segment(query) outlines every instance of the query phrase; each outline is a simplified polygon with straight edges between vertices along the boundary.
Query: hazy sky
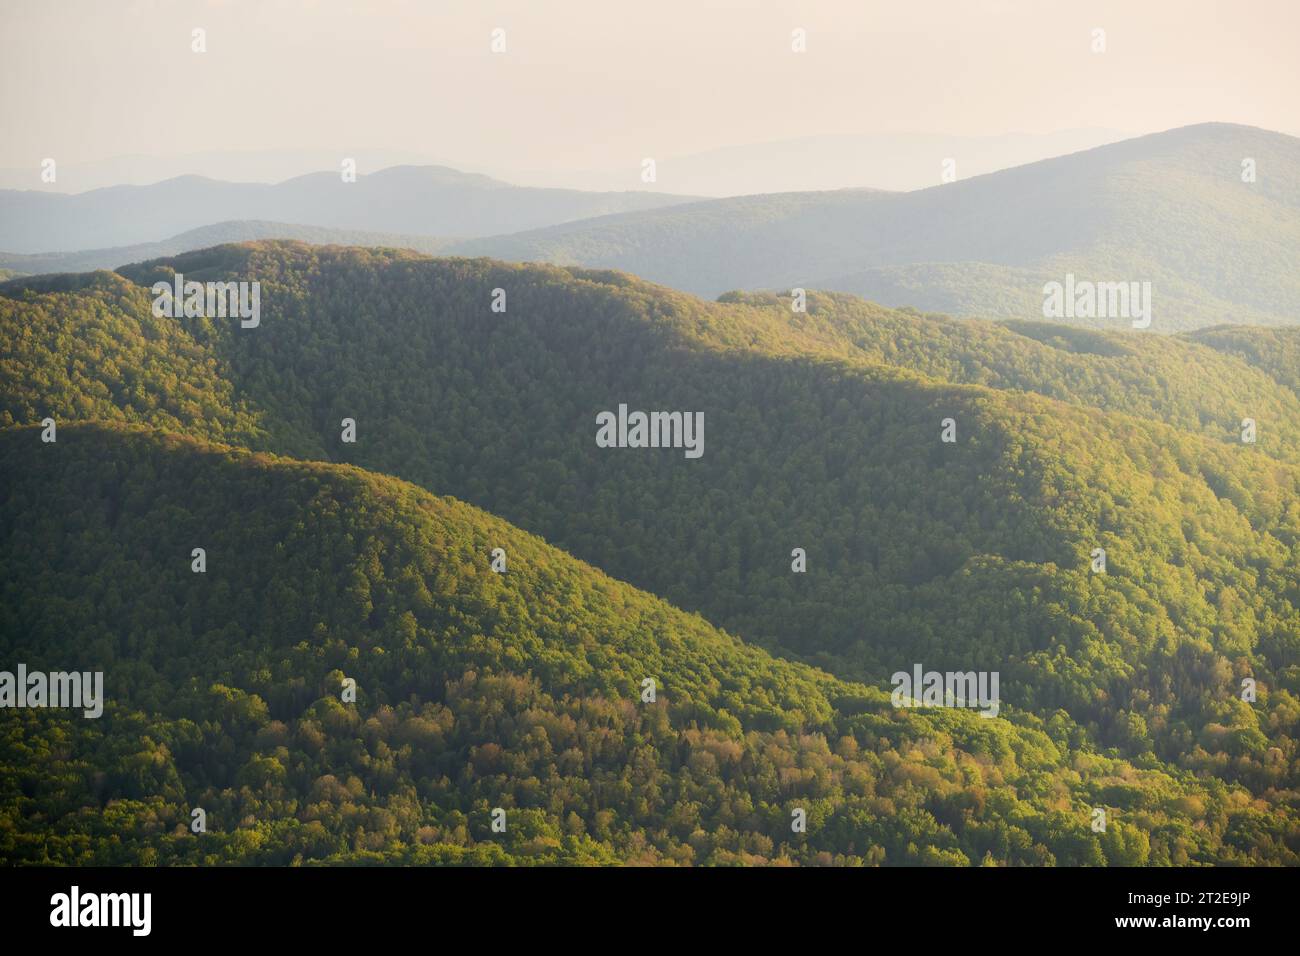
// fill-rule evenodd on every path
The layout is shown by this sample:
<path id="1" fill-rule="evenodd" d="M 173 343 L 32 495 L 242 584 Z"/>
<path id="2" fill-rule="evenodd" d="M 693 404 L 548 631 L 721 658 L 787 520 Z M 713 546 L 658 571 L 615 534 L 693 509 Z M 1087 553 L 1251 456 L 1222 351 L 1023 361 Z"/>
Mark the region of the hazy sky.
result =
<path id="1" fill-rule="evenodd" d="M 37 167 L 45 156 L 73 166 L 124 154 L 177 155 L 212 150 L 403 150 L 456 160 L 465 167 L 608 168 L 733 145 L 813 135 L 909 131 L 983 135 L 1099 127 L 1143 133 L 1208 120 L 1224 120 L 1300 134 L 1299 2 L 1295 0 L 944 0 L 808 0 L 751 0 L 14 0 L 0 2 L 0 167 Z M 807 53 L 791 52 L 791 30 L 807 30 Z M 191 30 L 205 28 L 207 53 L 191 52 Z M 506 30 L 506 53 L 490 52 L 491 31 Z M 1106 30 L 1106 53 L 1090 50 L 1095 27 Z"/>

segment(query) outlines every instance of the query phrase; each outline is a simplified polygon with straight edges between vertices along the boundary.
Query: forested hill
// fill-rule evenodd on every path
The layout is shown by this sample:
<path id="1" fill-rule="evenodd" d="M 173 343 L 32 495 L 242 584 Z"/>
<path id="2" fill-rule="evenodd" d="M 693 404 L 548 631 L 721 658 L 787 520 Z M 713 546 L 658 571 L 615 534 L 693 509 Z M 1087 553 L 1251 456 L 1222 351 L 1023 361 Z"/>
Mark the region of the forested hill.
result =
<path id="1" fill-rule="evenodd" d="M 1285 842 L 1293 811 L 1254 799 L 1240 785 L 1198 780 L 1191 773 L 1092 753 L 1065 717 L 986 720 L 967 710 L 897 710 L 884 693 L 772 658 L 470 506 L 347 466 L 296 462 L 131 426 L 66 423 L 54 443 L 42 443 L 38 426 L 0 429 L 0 578 L 5 584 L 0 619 L 6 657 L 46 671 L 76 665 L 105 671 L 107 705 L 98 720 L 47 708 L 9 711 L 0 729 L 0 858 L 7 862 L 163 865 L 177 863 L 931 863 L 1091 864 L 1296 862 Z M 1090 830 L 1094 805 L 1112 814 L 1104 834 Z M 790 828 L 795 810 L 807 813 L 807 833 Z M 190 832 L 195 809 L 203 810 L 206 833 Z M 193 572 L 194 547 L 205 548 L 204 573 Z M 508 561 L 504 574 L 489 567 L 498 547 Z M 355 681 L 356 702 L 342 700 L 346 680 Z M 644 700 L 645 680 L 655 681 L 655 701 Z"/>
<path id="2" fill-rule="evenodd" d="M 1032 392 L 1067 402 L 1153 419 L 1233 444 L 1240 442 L 1242 417 L 1268 423 L 1256 446 L 1288 461 L 1300 461 L 1300 329 L 1270 329 L 1244 326 L 1216 328 L 1174 337 L 1074 328 L 1043 321 L 981 321 L 890 309 L 848 294 L 807 291 L 806 314 L 794 315 L 791 296 L 771 293 L 727 293 L 719 301 L 763 307 L 770 327 L 762 342 L 769 351 L 795 344 L 802 351 L 819 351 L 908 369 L 945 381 Z"/>
<path id="3" fill-rule="evenodd" d="M 851 295 L 808 291 L 806 313 L 793 313 L 789 294 L 727 293 L 716 305 L 617 273 L 537 266 L 519 270 L 498 264 L 438 261 L 391 250 L 313 250 L 293 242 L 254 242 L 194 252 L 120 270 L 138 281 L 124 283 L 113 273 L 22 277 L 0 284 L 0 314 L 16 328 L 6 397 L 19 405 L 0 407 L 22 421 L 42 404 L 60 408 L 57 392 L 68 383 L 42 380 L 57 354 L 71 354 L 70 376 L 100 376 L 99 384 L 75 383 L 73 392 L 108 396 L 105 372 L 93 362 L 80 333 L 111 317 L 103 308 L 109 304 L 139 324 L 127 329 L 123 344 L 97 340 L 91 348 L 124 348 L 142 344 L 151 351 L 150 368 L 162 372 L 184 345 L 176 323 L 152 320 L 145 305 L 149 297 L 138 283 L 178 271 L 200 277 L 291 271 L 303 273 L 383 270 L 387 280 L 453 282 L 472 275 L 481 284 L 490 275 L 515 276 L 528 284 L 569 285 L 632 333 L 648 324 L 709 349 L 746 349 L 773 355 L 803 355 L 865 360 L 948 382 L 1033 392 L 1066 402 L 1138 415 L 1233 444 L 1240 442 L 1240 419 L 1249 416 L 1261 424 L 1256 447 L 1282 459 L 1300 462 L 1300 331 L 1227 326 L 1176 337 L 1077 329 L 1046 322 L 980 322 L 885 308 Z M 117 395 L 98 404 L 97 415 L 147 416 L 151 401 Z M 22 316 L 27 308 L 56 314 L 50 337 L 26 331 Z M 213 435 L 211 408 L 190 417 L 191 426 Z M 177 398 L 163 384 L 144 382 L 156 399 L 174 406 Z M 50 297 L 20 306 L 28 292 L 79 292 L 83 297 Z M 414 321 L 440 321 L 426 309 Z M 312 286 L 332 280 L 316 275 Z"/>
<path id="4" fill-rule="evenodd" d="M 1210 328 L 1189 335 L 1188 339 L 1237 357 L 1262 370 L 1276 381 L 1300 395 L 1300 329 L 1274 329 L 1230 326 Z"/>
<path id="5" fill-rule="evenodd" d="M 1000 670 L 1004 718 L 1038 723 L 1074 762 L 1101 751 L 1171 776 L 1194 774 L 1207 789 L 1240 786 L 1250 794 L 1249 853 L 1276 861 L 1297 851 L 1297 828 L 1278 808 L 1294 798 L 1300 666 L 1300 490 L 1294 392 L 1260 361 L 1177 338 L 1084 333 L 1046 324 L 987 326 L 885 310 L 841 296 L 810 296 L 808 314 L 792 313 L 789 300 L 739 295 L 714 304 L 616 274 L 466 260 L 433 260 L 403 252 L 260 243 L 226 246 L 106 273 L 21 280 L 0 286 L 0 329 L 6 341 L 0 402 L 4 424 L 97 419 L 148 425 L 279 454 L 350 463 L 468 501 L 771 652 L 882 690 L 895 670 Z M 255 279 L 262 283 L 260 325 L 242 330 L 237 320 L 153 318 L 149 285 L 180 270 L 189 279 Z M 610 449 L 596 445 L 596 415 L 619 407 L 704 413 L 704 454 L 693 460 L 677 449 Z M 1241 442 L 1241 420 L 1257 420 L 1258 442 Z M 356 443 L 341 442 L 342 419 L 356 421 Z M 1258 702 L 1240 699 L 1245 678 L 1258 682 Z M 806 550 L 807 572 L 792 573 L 793 549 Z M 1096 548 L 1107 552 L 1104 574 L 1090 567 Z M 940 439 L 950 419 L 955 442 Z"/>

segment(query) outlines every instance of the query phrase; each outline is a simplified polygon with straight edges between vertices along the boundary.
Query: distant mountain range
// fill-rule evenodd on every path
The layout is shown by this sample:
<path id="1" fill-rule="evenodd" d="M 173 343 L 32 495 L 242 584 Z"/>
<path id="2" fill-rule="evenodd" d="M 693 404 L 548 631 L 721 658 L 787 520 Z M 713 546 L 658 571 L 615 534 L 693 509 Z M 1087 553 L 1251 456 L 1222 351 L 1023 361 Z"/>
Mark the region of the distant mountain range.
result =
<path id="1" fill-rule="evenodd" d="M 588 193 L 509 186 L 496 180 L 438 167 L 400 167 L 342 184 L 336 174 L 316 174 L 270 187 L 189 179 L 68 196 L 0 192 L 0 268 L 29 274 L 107 268 L 241 239 L 295 239 L 317 243 L 407 247 L 423 252 L 619 269 L 709 298 L 731 290 L 789 290 L 795 287 L 850 292 L 881 303 L 955 315 L 1042 320 L 1046 282 L 1151 283 L 1152 331 L 1179 331 L 1227 323 L 1287 326 L 1300 320 L 1300 139 L 1230 124 L 1204 124 L 1155 134 L 971 178 L 926 188 L 903 193 L 861 189 L 755 195 L 702 201 L 651 193 Z M 1097 328 L 1128 327 L 1128 316 L 1052 317 Z M 150 234 L 126 247 L 87 248 L 90 236 Z M 1254 182 L 1243 178 L 1244 163 L 1254 169 Z"/>
<path id="2" fill-rule="evenodd" d="M 942 134 L 886 133 L 863 135 L 819 135 L 726 147 L 662 160 L 657 169 L 660 187 L 711 198 L 762 193 L 868 188 L 902 191 L 919 189 L 940 183 L 944 160 L 953 159 L 959 176 L 970 177 L 1079 151 L 1128 138 L 1126 134 L 1105 128 L 1063 130 L 1048 134 L 1009 134 L 994 136 L 958 136 Z M 635 170 L 582 176 L 589 188 L 629 188 L 635 184 Z M 553 185 L 574 184 L 557 180 Z M 541 185 L 531 177 L 529 184 Z"/>
<path id="3" fill-rule="evenodd" d="M 1154 328 L 1168 331 L 1221 323 L 1287 324 L 1300 320 L 1300 277 L 1295 254 L 1300 245 L 1300 139 L 1239 125 L 1206 124 L 1161 133 L 913 192 L 843 191 L 752 196 L 703 202 L 569 223 L 521 234 L 466 241 L 452 248 L 462 254 L 622 269 L 683 290 L 711 297 L 732 289 L 805 287 L 850 292 L 887 304 L 968 315 L 1042 318 L 1043 285 L 1073 272 L 1080 280 L 1152 282 Z M 1254 160 L 1255 182 L 1243 182 L 1243 161 Z M 1115 318 L 1081 323 L 1116 328 Z"/>
<path id="4" fill-rule="evenodd" d="M 188 175 L 145 186 L 117 186 L 75 194 L 0 190 L 0 250 L 25 254 L 80 250 L 153 242 L 213 223 L 244 219 L 308 224 L 328 228 L 447 237 L 469 237 L 537 228 L 576 219 L 665 206 L 688 198 L 649 192 L 606 193 L 519 187 L 483 176 L 435 166 L 389 168 L 345 183 L 338 172 L 314 173 L 275 184 L 224 182 Z"/>
<path id="5" fill-rule="evenodd" d="M 474 170 L 520 186 L 619 191 L 630 189 L 694 194 L 704 197 L 862 186 L 902 190 L 920 188 L 936 182 L 941 158 L 953 157 L 964 175 L 976 175 L 1113 142 L 1131 135 L 1105 128 L 1079 128 L 1040 134 L 1012 133 L 987 136 L 958 136 L 936 133 L 828 134 L 758 142 L 660 158 L 658 183 L 642 183 L 639 161 L 588 169 L 572 169 L 509 157 L 458 158 L 409 150 L 359 149 L 348 151 L 360 171 L 371 172 L 395 166 L 439 166 Z M 56 183 L 42 183 L 38 167 L 0 168 L 0 189 L 77 193 L 122 184 L 144 185 L 186 175 L 238 182 L 277 183 L 309 172 L 339 169 L 340 155 L 336 150 L 302 148 L 290 150 L 220 150 L 169 156 L 125 155 L 96 161 L 60 163 Z"/>

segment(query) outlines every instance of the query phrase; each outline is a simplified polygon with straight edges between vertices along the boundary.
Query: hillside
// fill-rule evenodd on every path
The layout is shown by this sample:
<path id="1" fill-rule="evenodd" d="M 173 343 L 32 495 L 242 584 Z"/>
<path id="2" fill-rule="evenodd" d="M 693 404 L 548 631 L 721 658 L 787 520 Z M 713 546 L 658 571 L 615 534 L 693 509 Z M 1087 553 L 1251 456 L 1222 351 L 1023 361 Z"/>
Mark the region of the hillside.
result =
<path id="1" fill-rule="evenodd" d="M 1238 358 L 1263 372 L 1280 384 L 1300 394 L 1300 329 L 1268 329 L 1249 327 L 1217 327 L 1203 330 L 1188 337 L 1193 341 Z"/>
<path id="2" fill-rule="evenodd" d="M 3 422 L 112 417 L 300 457 L 346 461 L 469 501 L 772 652 L 883 690 L 893 672 L 913 666 L 1000 671 L 1005 708 L 1058 728 L 1060 746 L 1093 748 L 1244 786 L 1260 801 L 1286 800 L 1296 787 L 1300 612 L 1300 477 L 1292 422 L 1271 418 L 1294 407 L 1295 394 L 1235 357 L 1174 338 L 1098 334 L 1047 326 L 993 326 L 897 313 L 838 297 L 814 297 L 808 317 L 758 297 L 712 304 L 616 274 L 425 258 L 410 253 L 266 243 L 224 247 L 100 275 L 11 282 L 0 288 L 5 337 L 18 344 L 4 369 Z M 177 268 L 191 278 L 257 276 L 263 284 L 263 319 L 256 331 L 226 321 L 153 319 L 147 286 Z M 618 406 L 704 411 L 705 454 L 599 449 L 594 415 Z M 1264 407 L 1258 445 L 1243 445 L 1234 434 L 1241 401 Z M 1238 699 L 1242 677 L 1262 688 L 1256 705 Z M 357 444 L 339 442 L 342 418 L 357 420 Z M 808 573 L 791 574 L 791 549 L 807 550 Z M 493 288 L 508 290 L 507 312 L 490 311 Z M 1089 569 L 1094 547 L 1107 549 L 1106 574 Z M 955 420 L 957 443 L 940 442 L 942 419 Z"/>
<path id="3" fill-rule="evenodd" d="M 6 658 L 46 668 L 103 669 L 107 704 L 99 720 L 42 709 L 15 711 L 0 736 L 0 860 L 112 864 L 366 862 L 441 863 L 1048 863 L 1295 862 L 1282 841 L 1291 811 L 1261 807 L 1238 786 L 1198 782 L 1189 773 L 1095 754 L 1073 741 L 1067 720 L 981 719 L 974 712 L 895 710 L 886 694 L 776 660 L 470 506 L 352 467 L 281 460 L 137 427 L 67 424 L 49 446 L 32 426 L 0 429 L 0 580 L 5 581 L 0 628 Z M 1104 835 L 1088 829 L 1093 805 L 1111 807 L 1112 821 Z M 505 549 L 509 570 L 497 575 L 487 566 L 493 548 Z M 807 810 L 808 833 L 791 833 L 791 809 Z M 206 547 L 205 573 L 191 571 L 191 548 Z M 189 832 L 192 809 L 206 812 L 207 833 Z M 490 829 L 495 806 L 507 811 L 505 833 Z M 645 677 L 656 680 L 656 702 L 640 699 Z M 341 700 L 344 678 L 356 680 L 356 702 Z"/>
<path id="4" fill-rule="evenodd" d="M 238 219 L 307 224 L 315 227 L 440 237 L 467 237 L 537 228 L 580 218 L 669 205 L 685 197 L 643 192 L 606 193 L 518 187 L 487 177 L 436 166 L 403 166 L 357 175 L 355 182 L 344 182 L 339 171 L 308 174 L 276 184 L 226 182 L 188 175 L 145 186 L 115 186 L 74 194 L 0 190 L 0 249 L 9 254 L 29 255 L 97 249 L 156 242 L 186 231 Z"/>
<path id="5" fill-rule="evenodd" d="M 1300 463 L 1300 408 L 1284 370 L 1295 369 L 1300 330 L 1237 327 L 1179 337 L 1152 337 L 1136 333 L 1081 329 L 1044 321 L 983 321 L 889 309 L 847 294 L 808 292 L 805 314 L 793 314 L 791 296 L 768 293 L 730 293 L 720 298 L 723 303 L 759 306 L 769 318 L 763 340 L 765 348 L 797 348 L 903 368 L 943 381 L 1034 393 L 1073 404 L 1137 415 L 1232 444 L 1239 444 L 1243 416 L 1268 424 L 1257 445 L 1275 457 Z M 1252 353 L 1219 346 L 1219 336 L 1225 341 L 1263 339 Z"/>
<path id="6" fill-rule="evenodd" d="M 751 196 L 699 202 L 548 227 L 526 233 L 465 241 L 451 250 L 459 254 L 620 269 L 705 297 L 733 290 L 812 288 L 854 293 L 884 304 L 975 316 L 1042 320 L 1045 282 L 1064 282 L 1067 272 L 1093 282 L 1151 282 L 1153 330 L 1167 332 L 1225 323 L 1294 324 L 1300 314 L 1300 286 L 1293 255 L 1300 242 L 1300 141 L 1281 134 L 1229 124 L 1204 124 L 1164 132 L 912 192 L 841 191 Z M 1128 327 L 1124 318 L 1075 319 L 1076 324 L 1115 329 Z M 1244 158 L 1255 160 L 1256 182 L 1241 181 Z"/>
<path id="7" fill-rule="evenodd" d="M 708 349 L 750 348 L 777 355 L 817 355 L 908 370 L 941 381 L 1034 393 L 1071 404 L 1134 414 L 1233 445 L 1240 443 L 1240 420 L 1248 416 L 1260 423 L 1257 447 L 1274 457 L 1300 463 L 1300 396 L 1295 395 L 1300 332 L 1237 327 L 1207 330 L 1187 336 L 1151 338 L 1139 334 L 1081 330 L 1045 322 L 981 322 L 889 309 L 847 294 L 808 293 L 806 314 L 794 314 L 789 295 L 731 292 L 714 305 L 625 277 L 602 273 L 536 268 L 510 272 L 532 281 L 575 280 L 598 283 L 618 292 L 623 315 L 644 322 L 642 311 L 670 324 L 673 333 Z M 9 377 L 8 397 L 23 396 L 21 407 L 6 409 L 29 420 L 43 402 L 71 408 L 69 394 L 60 401 L 40 374 L 60 355 L 71 356 L 76 375 L 96 377 L 98 383 L 78 382 L 75 393 L 108 395 L 113 386 L 95 351 L 110 348 L 120 363 L 185 375 L 192 345 L 173 322 L 156 320 L 148 313 L 137 286 L 106 272 L 91 276 L 25 276 L 0 285 L 0 312 L 10 325 L 11 355 L 0 360 Z M 161 271 L 154 266 L 123 268 L 129 275 L 168 275 L 167 266 L 194 275 L 260 270 L 266 260 L 299 271 L 343 266 L 352 253 L 314 252 L 283 243 L 255 245 L 250 253 L 207 250 L 192 256 L 167 258 Z M 178 427 L 175 391 L 155 382 L 147 387 L 158 402 L 170 403 L 170 418 L 145 419 L 153 399 L 121 406 L 116 398 L 97 405 L 96 415 L 154 422 L 162 427 Z M 229 431 L 212 409 L 189 416 L 186 428 L 246 445 L 251 441 L 248 431 Z M 382 251 L 357 263 L 385 270 L 414 260 L 405 252 Z M 45 336 L 38 334 L 24 314 L 31 308 L 55 323 Z M 95 326 L 109 317 L 125 319 L 131 319 L 105 338 Z M 121 356 L 137 343 L 150 350 L 149 358 Z M 29 291 L 70 293 L 23 303 Z M 430 267 L 453 278 L 452 264 Z M 193 388 L 217 387 L 217 376 L 209 379 Z"/>

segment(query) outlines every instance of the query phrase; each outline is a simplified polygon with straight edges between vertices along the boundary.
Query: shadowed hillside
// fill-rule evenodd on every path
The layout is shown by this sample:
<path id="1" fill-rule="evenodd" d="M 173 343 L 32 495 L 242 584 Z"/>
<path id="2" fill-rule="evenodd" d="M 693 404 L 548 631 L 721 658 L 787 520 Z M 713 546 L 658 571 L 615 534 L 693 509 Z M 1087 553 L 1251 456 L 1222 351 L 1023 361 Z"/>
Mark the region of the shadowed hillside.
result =
<path id="1" fill-rule="evenodd" d="M 5 596 L 0 626 L 6 656 L 36 668 L 104 670 L 107 705 L 99 719 L 45 709 L 15 711 L 0 733 L 0 859 L 105 864 L 368 862 L 437 863 L 1146 863 L 1293 860 L 1280 841 L 1286 811 L 1265 818 L 1240 788 L 1078 750 L 1066 721 L 984 720 L 972 712 L 896 710 L 883 693 L 775 660 L 469 506 L 354 468 L 277 459 L 140 428 L 69 424 L 47 445 L 34 427 L 0 430 L 0 528 Z M 1091 807 L 1102 803 L 1115 815 L 1105 834 L 1090 832 Z M 196 836 L 188 826 L 193 808 L 203 809 L 208 831 Z M 808 833 L 791 833 L 792 810 L 808 813 Z M 509 557 L 505 574 L 488 569 L 494 547 Z M 191 548 L 205 547 L 204 573 L 192 571 Z M 493 808 L 504 810 L 505 832 L 491 830 Z M 356 702 L 342 700 L 345 678 L 356 682 Z M 641 697 L 647 676 L 657 683 L 653 704 Z"/>
<path id="2" fill-rule="evenodd" d="M 1237 360 L 1196 344 L 1159 340 L 1186 360 L 1172 364 L 1141 335 L 1101 336 L 1043 324 L 1001 328 L 895 313 L 843 299 L 814 297 L 808 316 L 794 316 L 784 301 L 703 302 L 622 275 L 272 243 L 230 246 L 124 270 L 79 278 L 8 283 L 4 314 L 21 348 L 6 373 L 5 420 L 114 417 L 302 457 L 349 462 L 470 501 L 766 649 L 884 689 L 892 672 L 913 666 L 1001 671 L 1006 711 L 1063 723 L 1063 745 L 1097 747 L 1244 784 L 1260 797 L 1294 788 L 1300 475 L 1287 425 L 1261 415 L 1261 443 L 1247 446 L 1234 437 L 1238 400 L 1285 410 L 1295 396 Z M 147 286 L 177 268 L 192 278 L 255 276 L 263 283 L 261 326 L 249 331 L 230 321 L 153 319 Z M 618 407 L 703 411 L 705 453 L 692 461 L 678 449 L 608 449 L 595 444 L 596 413 Z M 1263 688 L 1254 706 L 1238 697 L 1245 676 Z M 344 417 L 357 422 L 356 444 L 339 440 Z M 807 573 L 791 573 L 793 548 L 806 550 Z M 1091 570 L 1093 549 L 1106 549 L 1106 573 Z M 172 351 L 193 358 L 175 369 L 159 361 Z M 506 312 L 492 312 L 493 289 L 506 291 Z M 956 441 L 941 441 L 943 420 L 952 419 Z M 874 322 L 896 330 L 870 337 Z"/>

